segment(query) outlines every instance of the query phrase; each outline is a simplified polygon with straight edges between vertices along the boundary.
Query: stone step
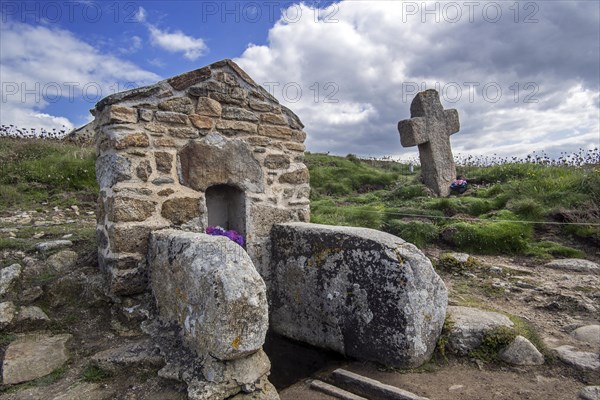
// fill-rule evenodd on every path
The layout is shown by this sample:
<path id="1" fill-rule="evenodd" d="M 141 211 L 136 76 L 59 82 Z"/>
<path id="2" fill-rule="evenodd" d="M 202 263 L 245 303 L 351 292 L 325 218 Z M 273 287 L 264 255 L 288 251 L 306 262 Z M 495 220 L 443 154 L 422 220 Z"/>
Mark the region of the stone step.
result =
<path id="1" fill-rule="evenodd" d="M 364 397 L 359 396 L 337 387 L 319 380 L 313 380 L 310 384 L 310 388 L 323 393 L 342 400 L 368 400 Z"/>
<path id="2" fill-rule="evenodd" d="M 429 400 L 428 398 L 422 397 L 412 393 L 393 386 L 387 385 L 380 382 L 340 368 L 332 372 L 332 377 L 335 383 L 340 387 L 351 392 L 371 400 Z"/>

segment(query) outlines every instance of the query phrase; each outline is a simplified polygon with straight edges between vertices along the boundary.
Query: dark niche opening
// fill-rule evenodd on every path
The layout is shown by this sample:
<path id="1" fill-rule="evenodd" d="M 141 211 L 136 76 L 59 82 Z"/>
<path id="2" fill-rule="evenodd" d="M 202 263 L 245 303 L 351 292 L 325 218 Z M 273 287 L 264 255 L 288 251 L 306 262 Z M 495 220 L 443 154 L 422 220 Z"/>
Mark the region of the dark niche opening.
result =
<path id="1" fill-rule="evenodd" d="M 263 349 L 270 359 L 271 365 L 271 372 L 269 376 L 270 381 L 279 392 L 307 378 L 312 377 L 322 379 L 321 372 L 325 371 L 329 372 L 334 369 L 343 366 L 348 360 L 341 355 L 331 351 L 317 348 L 285 337 L 270 331 L 267 334 Z"/>
<path id="2" fill-rule="evenodd" d="M 227 230 L 234 230 L 246 237 L 246 218 L 245 197 L 244 192 L 232 186 L 226 185 L 216 185 L 208 188 L 205 193 L 208 216 L 208 226 L 219 226 Z"/>

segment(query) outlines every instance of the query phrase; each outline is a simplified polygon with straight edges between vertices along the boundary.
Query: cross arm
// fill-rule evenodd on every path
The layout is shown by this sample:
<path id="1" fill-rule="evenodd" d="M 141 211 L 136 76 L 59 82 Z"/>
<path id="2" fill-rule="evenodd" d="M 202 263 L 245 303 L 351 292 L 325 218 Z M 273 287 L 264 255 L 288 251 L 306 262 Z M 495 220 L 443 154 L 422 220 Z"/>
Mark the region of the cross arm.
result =
<path id="1" fill-rule="evenodd" d="M 400 121 L 398 124 L 398 129 L 400 134 L 401 144 L 404 147 L 410 147 L 418 145 L 426 142 L 429 140 L 427 136 L 426 122 L 424 117 L 417 117 L 409 119 Z"/>
<path id="2" fill-rule="evenodd" d="M 460 129 L 459 115 L 457 109 L 449 109 L 444 111 L 444 116 L 446 124 L 448 136 L 458 132 Z"/>

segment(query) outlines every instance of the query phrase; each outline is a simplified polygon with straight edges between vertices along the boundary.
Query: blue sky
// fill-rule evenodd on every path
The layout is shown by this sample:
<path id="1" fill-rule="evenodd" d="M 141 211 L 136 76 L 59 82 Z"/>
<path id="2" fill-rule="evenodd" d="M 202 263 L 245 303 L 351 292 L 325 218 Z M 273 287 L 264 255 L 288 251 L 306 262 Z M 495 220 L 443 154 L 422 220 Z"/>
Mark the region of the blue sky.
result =
<path id="1" fill-rule="evenodd" d="M 401 148 L 396 123 L 409 117 L 410 102 L 418 89 L 439 88 L 444 106 L 459 109 L 462 130 L 451 139 L 456 154 L 520 156 L 543 149 L 552 155 L 600 145 L 599 73 L 600 67 L 600 3 L 593 1 L 452 1 L 311 1 L 302 3 L 289 1 L 67 1 L 17 2 L 1 1 L 0 40 L 0 124 L 42 128 L 78 127 L 92 119 L 88 111 L 99 99 L 115 91 L 150 83 L 227 58 L 233 59 L 257 81 L 300 116 L 306 126 L 308 150 L 343 154 L 352 153 L 375 156 L 416 154 L 416 149 Z"/>

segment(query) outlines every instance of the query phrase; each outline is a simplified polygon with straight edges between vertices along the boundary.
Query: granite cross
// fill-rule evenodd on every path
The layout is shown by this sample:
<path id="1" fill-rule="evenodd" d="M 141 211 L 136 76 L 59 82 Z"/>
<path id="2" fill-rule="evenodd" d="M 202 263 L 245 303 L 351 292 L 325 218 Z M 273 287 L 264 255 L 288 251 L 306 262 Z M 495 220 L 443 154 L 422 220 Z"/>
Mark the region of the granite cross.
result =
<path id="1" fill-rule="evenodd" d="M 449 192 L 449 186 L 456 176 L 456 170 L 451 149 L 449 136 L 459 131 L 459 117 L 456 109 L 444 110 L 436 90 L 430 89 L 417 94 L 410 105 L 411 119 L 400 121 L 398 125 L 402 147 L 409 147 L 418 145 L 423 182 L 439 196 L 447 196 Z"/>

